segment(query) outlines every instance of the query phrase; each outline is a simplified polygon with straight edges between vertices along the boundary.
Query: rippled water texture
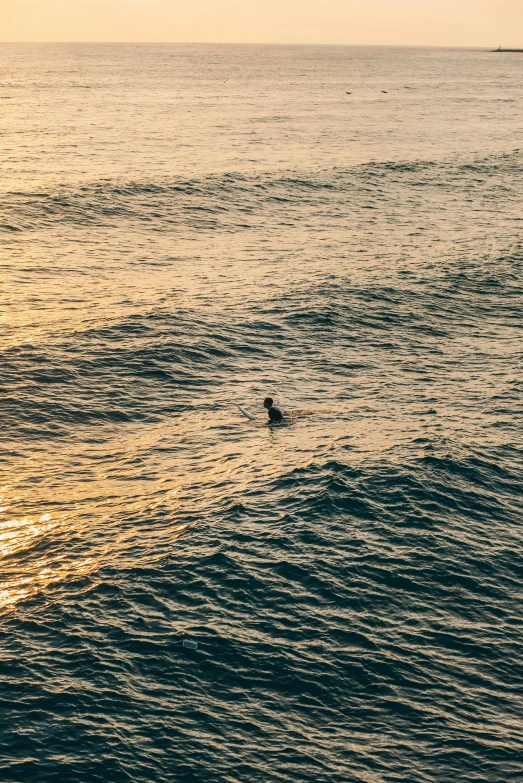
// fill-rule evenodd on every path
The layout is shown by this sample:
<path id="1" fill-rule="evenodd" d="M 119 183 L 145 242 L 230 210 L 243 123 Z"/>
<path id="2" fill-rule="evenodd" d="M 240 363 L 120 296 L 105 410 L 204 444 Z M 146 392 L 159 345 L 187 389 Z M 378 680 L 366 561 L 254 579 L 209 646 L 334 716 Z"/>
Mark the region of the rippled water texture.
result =
<path id="1" fill-rule="evenodd" d="M 415 783 L 522 781 L 522 382 L 523 156 L 521 145 L 522 56 L 467 50 L 189 46 L 1 46 L 0 51 L 0 316 L 2 449 L 0 456 L 1 780 L 10 783 L 312 782 Z M 286 425 L 269 429 L 261 403 L 267 393 L 286 411 Z M 253 423 L 241 416 L 237 402 L 258 415 Z"/>

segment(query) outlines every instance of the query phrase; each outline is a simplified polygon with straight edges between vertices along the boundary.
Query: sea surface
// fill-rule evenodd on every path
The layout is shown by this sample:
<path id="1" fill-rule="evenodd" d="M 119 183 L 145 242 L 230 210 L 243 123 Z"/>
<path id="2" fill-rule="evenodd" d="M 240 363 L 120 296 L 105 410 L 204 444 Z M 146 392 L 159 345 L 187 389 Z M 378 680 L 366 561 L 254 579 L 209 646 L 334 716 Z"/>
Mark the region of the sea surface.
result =
<path id="1" fill-rule="evenodd" d="M 496 783 L 523 781 L 523 375 L 523 57 L 468 49 L 173 45 L 2 45 L 0 51 L 0 781 L 8 783 Z M 287 415 L 283 426 L 269 428 L 261 401 L 270 394 Z M 252 423 L 241 415 L 237 403 L 257 415 Z"/>

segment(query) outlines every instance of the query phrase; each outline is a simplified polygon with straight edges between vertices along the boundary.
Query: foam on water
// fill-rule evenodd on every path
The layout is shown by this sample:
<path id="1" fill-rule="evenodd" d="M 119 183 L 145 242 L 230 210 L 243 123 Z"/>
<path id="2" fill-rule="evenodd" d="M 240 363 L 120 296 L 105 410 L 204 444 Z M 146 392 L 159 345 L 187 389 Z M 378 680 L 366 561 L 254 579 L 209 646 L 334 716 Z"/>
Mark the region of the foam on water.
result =
<path id="1" fill-rule="evenodd" d="M 10 781 L 315 781 L 517 781 L 521 773 L 521 584 L 522 448 L 521 319 L 523 158 L 517 137 L 523 92 L 516 61 L 471 51 L 267 47 L 77 47 L 2 47 L 2 89 L 14 92 L 2 120 L 0 380 L 3 434 L 0 489 L 3 780 Z M 262 416 L 266 393 L 289 412 L 288 426 L 272 429 L 244 420 L 235 403 Z M 349 79 L 356 100 L 348 108 L 343 90 Z"/>

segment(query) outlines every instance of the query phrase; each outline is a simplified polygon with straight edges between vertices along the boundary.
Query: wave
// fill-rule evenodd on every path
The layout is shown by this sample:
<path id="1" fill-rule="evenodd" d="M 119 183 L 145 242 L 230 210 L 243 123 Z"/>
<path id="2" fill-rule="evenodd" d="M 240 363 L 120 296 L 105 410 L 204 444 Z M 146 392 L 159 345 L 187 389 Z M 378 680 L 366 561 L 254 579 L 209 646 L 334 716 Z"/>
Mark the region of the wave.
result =
<path id="1" fill-rule="evenodd" d="M 65 185 L 38 192 L 10 191 L 0 196 L 0 231 L 9 234 L 59 226 L 120 227 L 129 221 L 153 231 L 175 231 L 182 228 L 186 231 L 239 231 L 255 226 L 260 215 L 282 217 L 282 206 L 286 209 L 285 219 L 302 222 L 308 215 L 302 208 L 329 210 L 349 207 L 354 211 L 383 208 L 398 198 L 398 190 L 405 190 L 407 196 L 425 188 L 446 189 L 457 196 L 474 190 L 475 197 L 483 195 L 494 201 L 502 196 L 506 202 L 522 198 L 523 155 L 519 149 L 507 154 L 472 160 L 395 162 L 369 163 L 346 169 L 334 168 L 328 171 L 272 172 L 247 176 L 239 173 L 208 176 L 193 180 L 181 179 L 146 182 L 128 182 L 102 181 L 79 186 Z M 496 195 L 495 186 L 501 187 L 503 192 Z M 300 207 L 300 213 L 292 212 L 295 207 Z"/>
<path id="2" fill-rule="evenodd" d="M 270 346 L 264 347 L 259 340 L 259 325 L 247 321 L 232 332 L 229 324 L 192 314 L 150 312 L 142 316 L 137 315 L 77 331 L 66 337 L 13 347 L 3 351 L 3 372 L 0 382 L 5 424 L 20 436 L 33 434 L 61 436 L 65 429 L 76 425 L 132 421 L 155 421 L 185 409 L 191 396 L 200 396 L 226 381 L 232 374 L 241 372 L 241 363 L 246 358 L 251 362 L 270 362 Z"/>

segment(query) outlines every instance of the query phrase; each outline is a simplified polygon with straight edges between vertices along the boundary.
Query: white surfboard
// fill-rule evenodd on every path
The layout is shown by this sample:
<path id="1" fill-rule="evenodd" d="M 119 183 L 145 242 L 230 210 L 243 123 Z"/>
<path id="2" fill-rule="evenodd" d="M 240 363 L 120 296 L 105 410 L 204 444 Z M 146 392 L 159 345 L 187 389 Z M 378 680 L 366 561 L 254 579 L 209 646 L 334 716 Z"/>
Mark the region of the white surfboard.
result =
<path id="1" fill-rule="evenodd" d="M 240 405 L 238 405 L 238 407 L 241 413 L 248 419 L 252 421 L 256 418 L 253 414 L 249 413 L 245 408 Z"/>

